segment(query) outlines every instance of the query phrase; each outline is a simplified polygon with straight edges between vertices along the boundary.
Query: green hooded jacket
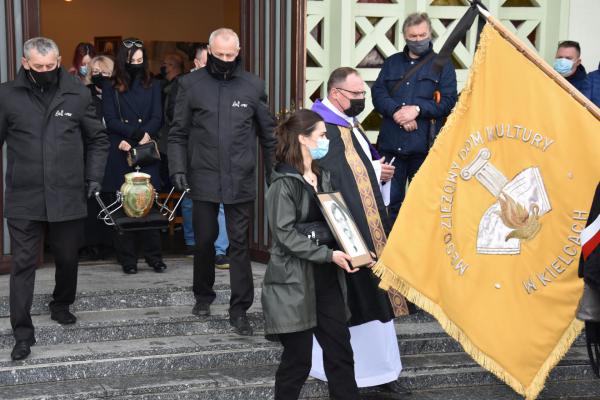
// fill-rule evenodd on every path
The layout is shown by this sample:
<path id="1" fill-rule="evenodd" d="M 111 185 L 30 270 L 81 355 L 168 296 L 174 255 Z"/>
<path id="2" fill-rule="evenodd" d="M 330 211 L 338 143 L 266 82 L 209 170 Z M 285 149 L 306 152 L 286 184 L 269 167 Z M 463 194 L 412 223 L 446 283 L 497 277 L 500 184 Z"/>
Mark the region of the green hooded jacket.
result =
<path id="1" fill-rule="evenodd" d="M 311 194 L 306 190 L 303 178 L 295 169 L 285 165 L 273 172 L 272 181 L 266 195 L 266 203 L 269 226 L 272 234 L 272 245 L 270 251 L 270 258 L 263 281 L 261 301 L 265 320 L 265 335 L 272 335 L 302 331 L 317 326 L 316 295 L 313 268 L 319 268 L 321 264 L 331 263 L 333 250 L 324 245 L 318 245 L 295 229 L 296 223 L 307 222 Z M 332 190 L 329 172 L 321 170 L 322 189 L 327 192 Z M 338 280 L 345 300 L 346 298 L 346 283 L 343 269 L 338 268 Z M 349 318 L 349 311 L 346 306 L 346 313 Z"/>

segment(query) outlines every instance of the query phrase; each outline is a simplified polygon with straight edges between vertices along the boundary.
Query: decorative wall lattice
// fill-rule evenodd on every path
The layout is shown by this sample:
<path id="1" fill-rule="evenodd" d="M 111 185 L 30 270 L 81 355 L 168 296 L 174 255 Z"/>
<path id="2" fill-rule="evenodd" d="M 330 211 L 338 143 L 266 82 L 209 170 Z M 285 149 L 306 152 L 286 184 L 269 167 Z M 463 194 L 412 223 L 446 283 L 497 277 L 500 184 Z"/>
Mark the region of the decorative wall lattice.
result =
<path id="1" fill-rule="evenodd" d="M 403 49 L 402 23 L 405 17 L 412 12 L 427 12 L 432 20 L 434 48 L 437 52 L 470 4 L 465 0 L 307 0 L 307 13 L 305 106 L 310 107 L 315 99 L 326 96 L 326 81 L 331 71 L 340 66 L 351 66 L 357 68 L 365 81 L 370 85 L 374 81 L 385 58 Z M 569 0 L 483 0 L 490 12 L 527 43 L 537 50 L 546 61 L 553 58 L 559 38 L 565 38 L 568 26 Z M 476 49 L 476 29 L 471 29 L 455 50 L 453 58 L 457 72 L 459 91 L 463 86 Z M 372 102 L 367 98 L 367 107 L 360 117 L 372 138 L 378 125 L 378 117 L 373 110 Z"/>

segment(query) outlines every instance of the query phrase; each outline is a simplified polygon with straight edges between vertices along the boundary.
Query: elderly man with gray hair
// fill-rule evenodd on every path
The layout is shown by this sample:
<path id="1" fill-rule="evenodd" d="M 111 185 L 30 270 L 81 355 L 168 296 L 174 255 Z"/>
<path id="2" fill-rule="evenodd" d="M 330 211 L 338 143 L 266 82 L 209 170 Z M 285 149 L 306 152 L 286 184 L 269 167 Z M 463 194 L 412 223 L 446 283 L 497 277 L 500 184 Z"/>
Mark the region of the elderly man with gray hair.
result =
<path id="1" fill-rule="evenodd" d="M 406 44 L 402 52 L 397 53 L 386 59 L 378 77 L 371 90 L 374 108 L 384 117 L 378 138 L 378 148 L 386 160 L 395 160 L 395 173 L 391 182 L 389 208 L 391 223 L 395 221 L 404 198 L 406 187 L 422 164 L 445 118 L 449 115 L 457 100 L 456 73 L 451 61 L 446 62 L 439 72 L 434 65 L 436 54 L 433 50 L 432 41 L 431 23 L 427 13 L 414 13 L 407 16 L 403 24 L 403 36 Z"/>
<path id="2" fill-rule="evenodd" d="M 239 335 L 249 335 L 253 333 L 246 314 L 254 299 L 253 279 L 248 250 L 248 230 L 251 212 L 256 195 L 256 145 L 257 137 L 263 150 L 266 172 L 269 177 L 272 168 L 271 161 L 275 145 L 274 131 L 275 121 L 268 108 L 264 82 L 254 75 L 243 70 L 239 56 L 239 38 L 232 29 L 222 28 L 210 34 L 206 67 L 180 78 L 172 127 L 169 133 L 169 168 L 174 186 L 179 190 L 190 188 L 193 202 L 193 222 L 195 237 L 193 289 L 196 301 L 192 314 L 199 316 L 210 315 L 210 305 L 216 297 L 213 287 L 215 279 L 215 254 L 214 243 L 218 233 L 217 218 L 221 202 L 224 206 L 229 243 L 231 295 L 229 313 L 231 325 Z"/>
<path id="3" fill-rule="evenodd" d="M 97 118 L 89 90 L 61 67 L 61 57 L 54 41 L 39 36 L 24 43 L 22 65 L 15 80 L 0 85 L 0 144 L 7 143 L 7 162 L 4 213 L 7 220 L 11 243 L 12 263 L 10 282 L 10 319 L 16 343 L 10 356 L 14 360 L 25 359 L 30 353 L 30 348 L 36 341 L 30 312 L 32 303 L 36 267 L 46 227 L 49 232 L 48 240 L 55 259 L 56 271 L 55 275 L 56 285 L 49 305 L 51 318 L 61 324 L 76 323 L 76 317 L 68 310 L 75 298 L 77 282 L 78 252 L 84 233 L 84 219 L 87 213 L 86 197 L 98 192 L 103 178 L 109 143 L 103 124 Z"/>

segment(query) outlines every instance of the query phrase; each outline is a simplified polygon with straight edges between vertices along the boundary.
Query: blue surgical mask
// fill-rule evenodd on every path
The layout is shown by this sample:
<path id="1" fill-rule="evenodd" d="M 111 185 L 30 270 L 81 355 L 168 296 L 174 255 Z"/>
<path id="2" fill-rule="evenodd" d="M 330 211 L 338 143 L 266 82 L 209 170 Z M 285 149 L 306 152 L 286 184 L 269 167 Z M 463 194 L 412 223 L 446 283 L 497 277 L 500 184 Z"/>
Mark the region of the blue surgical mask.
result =
<path id="1" fill-rule="evenodd" d="M 329 146 L 329 139 L 323 138 L 321 138 L 317 140 L 317 147 L 315 148 L 309 148 L 309 151 L 313 160 L 318 160 L 324 158 L 328 152 Z"/>
<path id="2" fill-rule="evenodd" d="M 573 67 L 573 61 L 569 59 L 565 58 L 557 58 L 554 62 L 553 67 L 557 72 L 563 76 L 565 76 L 570 73 Z"/>
<path id="3" fill-rule="evenodd" d="M 88 68 L 87 65 L 83 65 L 79 67 L 79 74 L 82 76 L 86 76 L 88 72 Z"/>

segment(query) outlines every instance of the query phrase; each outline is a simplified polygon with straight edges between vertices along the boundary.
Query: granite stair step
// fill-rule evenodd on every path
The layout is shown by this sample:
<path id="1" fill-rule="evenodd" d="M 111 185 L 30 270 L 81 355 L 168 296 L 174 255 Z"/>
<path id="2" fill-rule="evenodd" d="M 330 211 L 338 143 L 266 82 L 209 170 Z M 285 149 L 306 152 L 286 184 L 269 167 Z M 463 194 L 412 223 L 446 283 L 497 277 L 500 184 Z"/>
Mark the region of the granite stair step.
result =
<path id="1" fill-rule="evenodd" d="M 141 400 L 259 400 L 273 398 L 273 388 L 276 365 L 266 365 L 249 368 L 220 368 L 197 370 L 169 371 L 156 374 L 151 374 L 81 379 L 56 382 L 4 387 L 0 392 L 0 400 L 77 400 L 98 399 Z M 361 389 L 361 397 L 366 400 L 384 399 L 409 400 L 514 400 L 523 399 L 504 384 L 477 384 L 468 386 L 457 386 L 446 388 L 424 388 L 420 390 L 413 390 L 411 394 L 393 394 L 372 388 Z M 572 399 L 587 400 L 600 398 L 600 387 L 597 380 L 582 379 L 557 382 L 548 382 L 539 399 L 544 400 Z M 309 378 L 303 388 L 301 399 L 327 399 L 327 388 L 325 383 Z"/>
<path id="2" fill-rule="evenodd" d="M 132 275 L 123 274 L 119 264 L 84 265 L 80 267 L 78 277 L 78 290 L 76 300 L 72 307 L 74 312 L 135 308 L 193 305 L 195 301 L 192 291 L 192 259 L 166 259 L 168 267 L 164 273 L 158 274 L 154 272 L 141 261 L 138 266 L 138 274 Z M 54 267 L 38 269 L 32 306 L 32 315 L 44 315 L 49 314 L 48 306 L 54 286 Z M 229 274 L 228 270 L 216 270 L 216 282 L 214 287 L 216 294 L 215 304 L 228 304 L 230 296 Z M 9 316 L 8 276 L 0 281 L 0 317 Z M 253 263 L 255 295 L 255 299 L 260 299 L 263 273 L 265 266 Z"/>
<path id="3" fill-rule="evenodd" d="M 218 334 L 232 332 L 228 317 L 228 305 L 216 305 L 211 307 L 212 315 L 200 318 L 191 314 L 192 306 L 180 306 L 84 312 L 77 313 L 78 320 L 76 324 L 70 325 L 60 325 L 50 319 L 49 315 L 33 316 L 33 321 L 36 331 L 35 335 L 38 345 L 80 343 L 160 337 L 196 335 L 197 334 Z M 13 347 L 14 343 L 9 318 L 0 318 L 0 349 Z M 247 314 L 251 324 L 258 330 L 262 329 L 263 319 L 260 309 L 252 307 Z"/>
<path id="4" fill-rule="evenodd" d="M 362 393 L 361 400 L 522 400 L 523 397 L 514 392 L 511 388 L 503 384 L 496 384 L 494 385 L 484 385 L 457 387 L 438 389 L 415 390 L 408 394 L 396 394 L 380 392 L 372 393 Z M 596 400 L 600 399 L 600 385 L 598 379 L 585 379 L 583 380 L 572 380 L 556 382 L 547 382 L 546 386 L 539 396 L 537 400 Z M 310 399 L 314 400 L 325 400 L 329 397 L 320 397 Z"/>
<path id="5" fill-rule="evenodd" d="M 402 357 L 403 370 L 398 380 L 403 387 L 413 390 L 431 389 L 475 385 L 502 384 L 497 378 L 482 368 L 465 353 L 418 354 Z M 593 378 L 593 372 L 590 367 L 586 349 L 582 347 L 572 347 L 549 375 L 548 382 L 555 382 L 559 381 L 589 379 Z"/>
<path id="6" fill-rule="evenodd" d="M 257 365 L 268 365 L 278 363 L 281 351 L 280 346 L 276 343 L 269 342 L 260 336 L 242 337 L 235 334 L 224 334 L 220 335 L 199 335 L 89 343 L 66 345 L 34 346 L 30 357 L 23 361 L 15 362 L 10 360 L 7 352 L 0 360 L 0 391 L 4 391 L 7 386 L 114 376 L 157 374 L 162 372 L 233 367 L 238 367 L 250 369 Z"/>
<path id="7" fill-rule="evenodd" d="M 232 331 L 228 318 L 228 305 L 212 305 L 212 316 L 200 318 L 191 314 L 192 306 L 181 306 L 123 309 L 77 313 L 78 321 L 75 325 L 62 326 L 51 320 L 48 315 L 33 316 L 38 345 L 79 343 L 175 336 L 186 336 L 198 334 L 217 334 L 228 333 Z M 396 321 L 396 331 L 399 338 L 400 351 L 402 355 L 462 351 L 461 346 L 444 332 L 437 322 L 414 322 L 410 319 Z M 10 349 L 14 344 L 9 318 L 0 318 L 0 349 Z M 257 335 L 261 335 L 264 323 L 260 304 L 255 304 L 249 311 L 248 315 Z M 576 347 L 584 344 L 582 336 L 575 342 Z"/>
<path id="8" fill-rule="evenodd" d="M 199 370 L 238 366 L 243 369 L 251 369 L 257 366 L 278 364 L 281 349 L 278 344 L 266 341 L 262 336 L 242 337 L 232 334 L 222 335 L 200 335 L 90 343 L 74 345 L 35 346 L 30 358 L 16 363 L 8 360 L 8 351 L 0 362 L 0 386 L 3 391 L 6 386 L 67 380 L 113 376 L 157 374 L 162 371 Z M 412 389 L 436 388 L 480 384 L 490 384 L 499 383 L 492 375 L 482 369 L 466 353 L 439 353 L 431 354 L 404 355 L 402 359 L 403 367 L 400 382 L 403 386 Z M 583 379 L 591 376 L 585 348 L 573 347 L 550 376 L 550 380 Z"/>
<path id="9" fill-rule="evenodd" d="M 75 302 L 71 307 L 71 311 L 75 312 L 90 311 L 101 311 L 136 308 L 176 306 L 193 306 L 196 302 L 190 285 L 185 287 L 170 287 L 148 288 L 113 290 L 102 290 L 91 292 L 78 292 Z M 31 315 L 49 315 L 48 305 L 51 300 L 51 294 L 34 294 Z M 231 293 L 229 284 L 219 284 L 214 287 L 216 297 L 213 305 L 228 305 Z M 9 302 L 8 295 L 0 297 L 0 317 L 9 317 Z M 260 300 L 261 292 L 260 283 L 255 282 L 254 299 Z"/>

